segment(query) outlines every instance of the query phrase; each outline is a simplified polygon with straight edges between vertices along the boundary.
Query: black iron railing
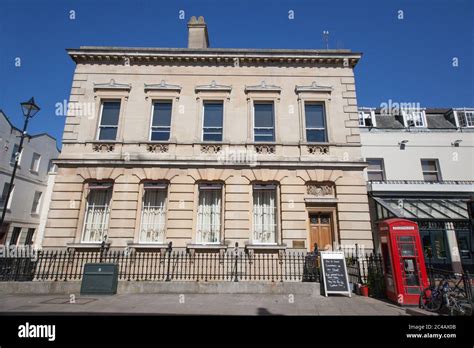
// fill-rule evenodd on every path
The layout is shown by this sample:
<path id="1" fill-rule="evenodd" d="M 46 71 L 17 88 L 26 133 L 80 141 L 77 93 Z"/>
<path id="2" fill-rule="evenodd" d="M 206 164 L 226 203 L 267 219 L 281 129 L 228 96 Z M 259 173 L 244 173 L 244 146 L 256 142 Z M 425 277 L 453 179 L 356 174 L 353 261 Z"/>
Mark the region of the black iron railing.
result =
<path id="1" fill-rule="evenodd" d="M 304 252 L 250 253 L 239 249 L 220 253 L 202 252 L 190 253 L 186 251 L 168 249 L 162 252 L 158 251 L 151 251 L 129 252 L 125 250 L 109 250 L 82 252 L 63 250 L 43 250 L 37 251 L 34 258 L 0 257 L 0 281 L 24 281 L 28 280 L 45 281 L 58 281 L 81 280 L 85 263 L 94 263 L 101 262 L 119 264 L 119 280 L 130 281 L 260 281 L 279 282 L 317 281 L 315 264 L 316 260 Z"/>
<path id="2" fill-rule="evenodd" d="M 357 255 L 353 255 L 346 257 L 346 262 L 349 280 L 352 284 L 361 284 L 368 285 L 371 296 L 381 298 L 385 297 L 385 281 L 384 276 L 383 263 L 381 254 L 367 254 L 363 256 Z"/>

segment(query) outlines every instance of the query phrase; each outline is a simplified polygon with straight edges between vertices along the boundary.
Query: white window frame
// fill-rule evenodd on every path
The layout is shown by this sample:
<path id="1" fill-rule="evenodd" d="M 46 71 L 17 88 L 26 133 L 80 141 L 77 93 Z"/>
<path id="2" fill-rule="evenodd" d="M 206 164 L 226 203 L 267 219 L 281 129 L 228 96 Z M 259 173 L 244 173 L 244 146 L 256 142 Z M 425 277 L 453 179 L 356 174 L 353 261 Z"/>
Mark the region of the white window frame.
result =
<path id="1" fill-rule="evenodd" d="M 303 103 L 304 134 L 304 138 L 306 142 L 311 143 L 317 144 L 319 143 L 324 144 L 329 143 L 328 121 L 326 111 L 326 103 L 323 101 L 317 101 L 307 100 L 303 102 Z M 306 105 L 322 105 L 323 109 L 323 115 L 325 127 L 308 127 L 306 123 Z M 307 131 L 309 130 L 323 130 L 325 134 L 326 141 L 322 142 L 310 142 L 307 137 Z"/>
<path id="2" fill-rule="evenodd" d="M 32 157 L 32 161 L 30 167 L 30 172 L 34 173 L 38 173 L 42 157 L 41 154 L 34 152 Z M 39 156 L 37 157 L 38 159 L 36 165 L 34 165 L 35 163 L 35 155 Z"/>
<path id="3" fill-rule="evenodd" d="M 173 101 L 172 99 L 153 99 L 151 103 L 151 109 L 150 122 L 149 137 L 149 141 L 156 142 L 166 142 L 170 141 L 172 135 L 171 132 L 172 131 L 171 127 L 173 120 L 173 110 L 174 106 Z M 171 105 L 171 110 L 170 125 L 167 127 L 157 126 L 153 126 L 153 119 L 154 113 L 155 103 L 170 103 Z M 169 135 L 168 140 L 152 140 L 153 128 L 169 128 Z"/>
<path id="4" fill-rule="evenodd" d="M 359 122 L 359 126 L 362 127 L 376 127 L 376 122 L 375 111 L 371 109 L 372 110 L 359 110 L 358 112 Z M 371 119 L 372 123 L 372 125 L 370 126 L 365 123 L 366 119 Z"/>
<path id="5" fill-rule="evenodd" d="M 10 196 L 8 201 L 6 209 L 9 210 L 11 209 L 11 206 L 13 198 L 14 191 L 15 187 L 15 184 L 11 185 L 13 186 L 11 190 Z M 4 188 L 5 190 L 5 186 L 10 184 L 9 182 L 5 182 L 3 187 L 2 190 L 2 195 L 3 193 Z M 3 204 L 1 208 L 3 209 Z M 4 204 L 4 202 L 1 203 Z"/>
<path id="6" fill-rule="evenodd" d="M 35 191 L 33 199 L 32 209 L 31 210 L 31 214 L 39 214 L 41 204 L 43 195 L 44 194 L 40 191 Z M 38 192 L 39 194 L 38 202 L 36 204 L 36 209 L 33 209 L 35 204 L 35 199 Z"/>
<path id="7" fill-rule="evenodd" d="M 117 137 L 119 136 L 118 130 L 119 132 L 119 126 L 122 109 L 122 100 L 120 99 L 115 99 L 111 98 L 113 99 L 102 99 L 100 103 L 100 114 L 98 126 L 97 130 L 96 141 L 107 142 L 112 142 L 117 141 Z M 117 125 L 103 125 L 101 124 L 103 113 L 103 109 L 104 103 L 108 103 L 106 102 L 118 102 L 120 105 L 118 118 L 117 123 Z M 113 127 L 117 128 L 116 129 L 116 135 L 114 140 L 100 140 L 101 128 L 111 128 Z"/>
<path id="8" fill-rule="evenodd" d="M 381 164 L 381 169 L 379 170 L 369 170 L 369 168 L 367 168 L 367 180 L 370 181 L 378 181 L 380 180 L 371 180 L 369 176 L 372 173 L 381 173 L 382 175 L 382 180 L 380 181 L 385 181 L 386 180 L 385 171 L 385 166 L 384 159 L 382 158 L 366 158 L 366 161 L 373 160 L 379 160 Z"/>
<path id="9" fill-rule="evenodd" d="M 251 239 L 253 245 L 278 245 L 278 236 L 279 222 L 278 224 L 279 216 L 279 209 L 278 190 L 277 185 L 273 184 L 253 184 L 252 187 L 252 234 Z M 255 227 L 256 223 L 255 213 L 256 215 L 255 206 L 256 205 L 255 198 L 255 191 L 272 191 L 274 194 L 274 205 L 275 203 L 274 212 L 274 232 L 273 241 L 269 242 L 266 242 L 261 239 L 256 238 L 257 231 Z"/>
<path id="10" fill-rule="evenodd" d="M 253 100 L 252 103 L 252 114 L 253 118 L 252 133 L 252 141 L 256 143 L 275 143 L 277 139 L 276 126 L 276 117 L 277 119 L 276 112 L 276 105 L 275 100 L 269 100 L 259 99 L 257 100 Z M 273 129 L 273 140 L 264 141 L 262 140 L 255 140 L 256 136 L 256 132 L 255 131 L 257 127 L 255 125 L 256 121 L 255 105 L 257 105 L 258 104 L 272 104 L 273 108 L 273 126 L 271 127 L 258 127 L 260 129 Z"/>
<path id="11" fill-rule="evenodd" d="M 21 162 L 24 148 L 18 155 L 18 165 L 20 168 L 21 164 Z M 13 149 L 12 156 L 19 152 L 17 151 L 14 151 L 16 146 L 17 147 L 19 151 L 20 146 L 18 145 L 20 144 L 14 144 Z M 10 157 L 10 164 L 13 165 L 15 164 L 15 161 L 12 162 Z M 14 159 L 16 157 L 15 155 Z"/>
<path id="12" fill-rule="evenodd" d="M 196 214 L 196 244 L 207 245 L 217 245 L 221 244 L 221 242 L 223 227 L 222 219 L 223 215 L 223 185 L 219 183 L 202 183 L 198 185 L 197 209 Z M 208 241 L 204 238 L 200 227 L 201 223 L 200 210 L 200 197 L 202 191 L 209 191 L 212 190 L 219 191 L 220 194 L 219 199 L 220 208 L 219 206 L 219 219 L 217 219 L 219 226 L 217 233 L 216 241 Z"/>
<path id="13" fill-rule="evenodd" d="M 166 183 L 154 182 L 145 182 L 143 185 L 142 201 L 141 208 L 140 222 L 139 237 L 139 244 L 161 244 L 165 243 L 166 233 L 167 210 L 168 204 L 168 186 Z M 149 205 L 145 208 L 145 201 L 144 201 L 147 191 L 161 191 L 164 195 L 164 199 L 162 205 L 153 207 Z M 143 237 L 144 231 L 145 226 L 148 231 L 149 226 L 153 226 L 153 231 L 155 228 L 158 224 L 158 230 L 156 233 L 159 235 L 156 241 L 144 239 Z M 154 218 L 151 224 L 145 215 L 146 213 L 150 214 L 149 209 L 157 209 L 158 211 Z M 146 234 L 149 232 L 144 232 Z"/>
<path id="14" fill-rule="evenodd" d="M 110 219 L 110 213 L 111 209 L 110 209 L 112 201 L 113 188 L 113 184 L 109 183 L 106 183 L 103 185 L 108 187 L 104 188 L 94 187 L 94 184 L 101 185 L 100 183 L 96 183 L 92 184 L 89 184 L 88 191 L 88 195 L 86 199 L 86 204 L 85 208 L 83 228 L 82 232 L 81 241 L 83 243 L 100 244 L 104 240 L 105 240 L 108 232 L 108 228 Z M 101 240 L 97 240 L 95 241 L 90 239 L 86 241 L 86 232 L 88 220 L 89 208 L 89 202 L 90 196 L 93 190 L 105 190 L 110 191 L 109 202 L 104 205 L 104 209 L 105 213 L 103 215 L 101 220 L 102 230 L 100 233 L 101 236 Z"/>
<path id="15" fill-rule="evenodd" d="M 404 126 L 407 128 L 409 127 L 422 128 L 427 128 L 426 115 L 424 110 L 402 110 L 402 114 L 404 122 Z M 415 118 L 415 115 L 419 116 L 419 121 L 420 119 L 422 124 L 417 124 L 417 118 Z M 413 125 L 410 125 L 409 122 L 413 122 Z"/>
<path id="16" fill-rule="evenodd" d="M 422 170 L 423 180 L 429 182 L 440 182 L 442 181 L 442 177 L 440 167 L 439 161 L 438 159 L 428 158 L 421 158 L 420 161 L 421 166 Z M 423 161 L 434 161 L 436 167 L 436 171 L 429 171 L 423 170 Z M 438 180 L 434 181 L 429 181 L 425 180 L 425 173 L 430 174 L 436 173 Z"/>
<path id="17" fill-rule="evenodd" d="M 204 142 L 219 143 L 224 141 L 224 126 L 225 104 L 223 100 L 203 100 L 202 104 L 202 108 L 201 129 L 201 141 Z M 205 111 L 205 105 L 206 103 L 213 104 L 222 104 L 222 127 L 207 127 L 209 128 L 213 128 L 218 129 L 220 128 L 221 132 L 221 139 L 220 141 L 210 140 L 204 140 L 204 133 Z"/>
<path id="18" fill-rule="evenodd" d="M 464 110 L 453 110 L 455 111 L 457 127 L 460 128 L 474 128 L 474 110 L 462 109 Z M 471 124 L 469 122 L 466 114 L 468 114 L 472 115 L 473 120 Z M 463 122 L 460 122 L 462 118 Z"/>

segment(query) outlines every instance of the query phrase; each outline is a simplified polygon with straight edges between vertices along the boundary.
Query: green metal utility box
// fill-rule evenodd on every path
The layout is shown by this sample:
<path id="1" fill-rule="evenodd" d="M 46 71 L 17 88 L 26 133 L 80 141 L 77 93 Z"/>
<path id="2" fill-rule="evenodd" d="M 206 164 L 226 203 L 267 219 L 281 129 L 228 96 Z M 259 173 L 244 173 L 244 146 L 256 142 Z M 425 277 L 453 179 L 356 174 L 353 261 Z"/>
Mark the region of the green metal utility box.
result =
<path id="1" fill-rule="evenodd" d="M 84 268 L 80 294 L 117 294 L 118 276 L 118 265 L 111 263 L 86 263 Z"/>

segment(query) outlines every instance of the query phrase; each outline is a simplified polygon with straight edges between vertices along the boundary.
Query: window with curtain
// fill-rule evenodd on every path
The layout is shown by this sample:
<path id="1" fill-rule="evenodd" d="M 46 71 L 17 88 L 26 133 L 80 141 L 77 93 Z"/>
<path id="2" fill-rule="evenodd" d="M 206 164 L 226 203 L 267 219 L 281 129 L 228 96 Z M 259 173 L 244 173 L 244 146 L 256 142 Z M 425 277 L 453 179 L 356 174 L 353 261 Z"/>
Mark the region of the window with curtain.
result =
<path id="1" fill-rule="evenodd" d="M 151 129 L 151 141 L 168 141 L 170 138 L 171 121 L 172 111 L 172 101 L 158 101 L 153 103 L 153 115 Z"/>
<path id="2" fill-rule="evenodd" d="M 322 104 L 305 103 L 305 115 L 306 137 L 306 142 L 327 142 L 327 138 L 326 125 L 324 105 Z"/>
<path id="3" fill-rule="evenodd" d="M 99 128 L 98 140 L 116 140 L 119 119 L 120 109 L 120 101 L 103 101 L 101 109 L 101 120 Z"/>
<path id="4" fill-rule="evenodd" d="M 196 239 L 197 243 L 206 244 L 216 244 L 220 242 L 221 218 L 222 185 L 217 185 L 212 184 L 208 185 L 199 185 L 199 198 L 197 216 L 197 234 Z"/>
<path id="5" fill-rule="evenodd" d="M 166 212 L 167 188 L 166 184 L 145 183 L 144 188 L 144 192 L 142 202 L 141 218 L 140 235 L 139 239 L 140 243 L 164 243 L 165 239 Z"/>
<path id="6" fill-rule="evenodd" d="M 254 103 L 254 142 L 271 142 L 275 141 L 274 122 L 274 107 L 273 103 L 259 103 Z"/>
<path id="7" fill-rule="evenodd" d="M 277 217 L 276 194 L 276 185 L 254 185 L 253 192 L 253 243 L 258 244 L 276 244 Z"/>
<path id="8" fill-rule="evenodd" d="M 107 234 L 110 211 L 110 204 L 112 193 L 112 184 L 98 184 L 96 185 L 90 185 L 89 190 L 90 190 L 87 199 L 84 225 L 83 242 L 102 242 Z"/>
<path id="9" fill-rule="evenodd" d="M 202 138 L 203 141 L 222 141 L 223 125 L 223 102 L 205 102 L 204 105 L 203 133 Z"/>

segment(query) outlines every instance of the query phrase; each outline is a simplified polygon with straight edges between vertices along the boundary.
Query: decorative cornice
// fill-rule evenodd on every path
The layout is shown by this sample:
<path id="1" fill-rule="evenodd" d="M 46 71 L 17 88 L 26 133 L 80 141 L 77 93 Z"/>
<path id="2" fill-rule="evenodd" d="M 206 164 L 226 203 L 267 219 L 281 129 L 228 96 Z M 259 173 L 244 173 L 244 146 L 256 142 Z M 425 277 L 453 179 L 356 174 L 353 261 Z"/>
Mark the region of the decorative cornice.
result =
<path id="1" fill-rule="evenodd" d="M 112 79 L 107 83 L 94 83 L 94 90 L 101 89 L 106 89 L 121 90 L 125 90 L 129 91 L 131 89 L 131 85 L 129 84 L 116 83 L 114 79 Z"/>
<path id="2" fill-rule="evenodd" d="M 175 91 L 180 92 L 182 88 L 182 87 L 178 85 L 168 84 L 164 81 L 166 80 L 160 80 L 162 81 L 158 84 L 144 84 L 144 88 L 146 92 L 147 90 L 160 91 Z"/>
<path id="3" fill-rule="evenodd" d="M 210 85 L 199 85 L 195 87 L 195 92 L 202 92 L 206 91 L 207 92 L 211 91 L 228 92 L 230 93 L 232 89 L 232 86 L 228 85 L 218 85 L 215 80 L 213 80 Z"/>
<path id="4" fill-rule="evenodd" d="M 333 89 L 332 87 L 328 86 L 322 86 L 318 85 L 316 81 L 313 81 L 311 85 L 307 86 L 300 86 L 296 85 L 295 88 L 295 92 L 298 94 L 304 92 L 326 92 L 331 93 Z"/>
<path id="5" fill-rule="evenodd" d="M 106 63 L 124 65 L 124 61 L 131 64 L 153 64 L 157 63 L 164 64 L 195 64 L 199 63 L 234 66 L 235 59 L 239 59 L 239 65 L 271 65 L 280 64 L 309 66 L 326 65 L 346 67 L 344 60 L 353 68 L 361 57 L 361 53 L 353 52 L 349 50 L 294 50 L 272 49 L 190 49 L 154 48 L 108 47 L 82 47 L 78 49 L 67 49 L 68 53 L 75 62 L 87 62 Z"/>
<path id="6" fill-rule="evenodd" d="M 245 87 L 245 93 L 252 92 L 275 92 L 280 93 L 281 91 L 281 87 L 274 85 L 267 85 L 265 81 L 262 81 L 260 85 L 248 86 Z"/>

